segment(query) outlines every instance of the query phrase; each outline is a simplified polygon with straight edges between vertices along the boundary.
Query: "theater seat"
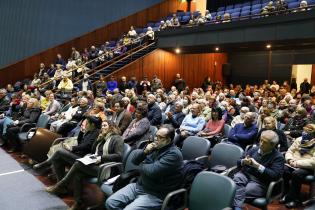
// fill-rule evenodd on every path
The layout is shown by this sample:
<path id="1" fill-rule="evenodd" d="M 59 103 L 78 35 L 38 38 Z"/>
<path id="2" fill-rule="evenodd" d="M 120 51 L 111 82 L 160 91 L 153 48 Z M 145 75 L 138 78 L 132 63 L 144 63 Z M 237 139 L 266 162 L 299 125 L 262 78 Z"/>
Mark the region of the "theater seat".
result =
<path id="1" fill-rule="evenodd" d="M 189 195 L 189 201 L 187 206 L 187 191 L 183 188 L 170 193 L 166 197 L 163 202 L 161 210 L 167 210 L 171 200 L 175 196 L 180 195 L 184 195 L 184 201 L 183 206 L 177 209 L 183 209 L 187 207 L 191 210 L 221 210 L 226 208 L 228 209 L 232 207 L 232 203 L 235 195 L 236 189 L 235 183 L 228 177 L 222 175 L 207 171 L 203 171 L 198 174 L 193 181 L 191 189 Z"/>
<path id="2" fill-rule="evenodd" d="M 282 178 L 277 181 L 271 182 L 268 187 L 267 192 L 265 197 L 257 198 L 253 200 L 247 200 L 246 202 L 254 206 L 263 210 L 267 210 L 268 208 L 268 204 L 269 204 L 274 200 L 276 200 L 280 198 L 282 193 L 283 185 L 283 180 Z"/>
<path id="3" fill-rule="evenodd" d="M 29 123 L 25 123 L 21 128 L 19 134 L 18 132 L 18 137 L 21 142 L 24 143 L 28 140 L 30 140 L 35 133 L 38 127 L 39 128 L 46 128 L 50 119 L 50 116 L 43 114 L 42 113 L 38 119 L 37 123 L 34 125 Z M 31 128 L 30 129 L 26 129 L 29 128 Z M 29 127 L 34 127 L 32 128 Z"/>
<path id="4" fill-rule="evenodd" d="M 298 2 L 290 2 L 292 3 L 288 3 L 288 7 L 289 9 L 298 8 L 300 3 Z"/>
<path id="5" fill-rule="evenodd" d="M 225 10 L 225 7 L 219 7 L 217 10 L 217 12 L 220 12 Z"/>

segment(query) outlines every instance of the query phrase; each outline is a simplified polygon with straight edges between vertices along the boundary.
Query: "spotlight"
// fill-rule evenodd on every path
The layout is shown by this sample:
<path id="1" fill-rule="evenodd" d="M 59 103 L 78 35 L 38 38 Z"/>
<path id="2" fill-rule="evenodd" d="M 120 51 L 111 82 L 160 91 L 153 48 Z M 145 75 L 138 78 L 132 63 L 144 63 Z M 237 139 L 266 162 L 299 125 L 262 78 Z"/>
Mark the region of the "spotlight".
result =
<path id="1" fill-rule="evenodd" d="M 269 45 L 268 43 L 266 46 L 267 49 L 270 49 L 271 47 L 270 43 Z"/>
<path id="2" fill-rule="evenodd" d="M 215 47 L 215 51 L 219 51 L 220 50 L 219 47 Z"/>
<path id="3" fill-rule="evenodd" d="M 178 55 L 180 52 L 181 52 L 179 48 L 176 48 L 175 51 Z"/>

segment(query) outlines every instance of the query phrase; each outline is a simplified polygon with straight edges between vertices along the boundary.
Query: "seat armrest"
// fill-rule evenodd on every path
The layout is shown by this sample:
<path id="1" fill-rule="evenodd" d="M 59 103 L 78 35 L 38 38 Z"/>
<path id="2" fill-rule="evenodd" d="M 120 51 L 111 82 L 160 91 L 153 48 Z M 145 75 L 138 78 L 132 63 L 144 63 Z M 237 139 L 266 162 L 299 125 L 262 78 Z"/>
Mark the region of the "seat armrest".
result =
<path id="1" fill-rule="evenodd" d="M 110 168 L 118 167 L 122 172 L 123 164 L 120 162 L 108 162 L 110 163 L 105 163 L 99 166 L 98 177 L 97 175 L 98 183 L 100 184 L 104 181 L 104 177 L 102 177 L 104 171 L 109 169 Z"/>
<path id="2" fill-rule="evenodd" d="M 177 208 L 176 210 L 181 210 L 186 208 L 187 206 L 187 190 L 183 188 L 176 190 L 169 193 L 168 193 L 163 202 L 161 210 L 166 210 L 167 207 L 169 203 L 171 198 L 176 195 L 183 194 L 184 196 L 184 201 L 183 205 Z"/>
<path id="3" fill-rule="evenodd" d="M 283 179 L 281 178 L 277 181 L 275 181 L 270 183 L 268 188 L 267 190 L 266 197 L 267 203 L 270 203 L 271 201 L 280 197 L 283 190 Z M 278 195 L 273 195 L 274 191 L 276 187 L 280 187 L 279 193 L 276 194 Z"/>
<path id="4" fill-rule="evenodd" d="M 60 137 L 62 138 L 58 138 L 53 141 L 52 145 L 55 145 L 61 142 L 61 141 L 65 141 L 64 140 L 68 138 L 66 137 Z"/>
<path id="5" fill-rule="evenodd" d="M 26 132 L 31 128 L 35 127 L 36 125 L 36 123 L 24 123 L 21 127 L 19 132 Z"/>
<path id="6" fill-rule="evenodd" d="M 225 175 L 231 178 L 233 178 L 234 174 L 238 172 L 239 170 L 237 166 L 233 166 L 235 167 L 232 167 L 228 169 L 226 170 L 228 171 L 223 172 L 224 174 Z"/>
<path id="7" fill-rule="evenodd" d="M 195 158 L 195 160 L 201 162 L 204 166 L 205 167 L 206 167 L 207 159 L 208 161 L 208 156 L 206 155 L 204 156 L 202 156 Z"/>
<path id="8" fill-rule="evenodd" d="M 140 141 L 137 145 L 136 148 L 139 149 L 144 149 L 145 146 L 150 142 L 152 141 L 149 140 L 142 140 L 144 141 Z"/>

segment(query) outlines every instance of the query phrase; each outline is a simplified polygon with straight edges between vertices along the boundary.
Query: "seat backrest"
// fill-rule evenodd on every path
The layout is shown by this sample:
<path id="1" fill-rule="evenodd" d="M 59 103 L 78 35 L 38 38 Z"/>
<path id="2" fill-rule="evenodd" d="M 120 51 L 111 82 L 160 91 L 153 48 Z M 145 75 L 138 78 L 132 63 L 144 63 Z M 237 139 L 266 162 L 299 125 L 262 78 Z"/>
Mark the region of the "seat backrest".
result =
<path id="1" fill-rule="evenodd" d="M 300 3 L 298 2 L 292 2 L 288 3 L 288 8 L 290 9 L 294 8 L 298 8 Z"/>
<path id="2" fill-rule="evenodd" d="M 228 7 L 227 5 L 225 9 L 227 10 L 235 8 L 234 7 L 234 5 L 228 5 Z"/>
<path id="3" fill-rule="evenodd" d="M 150 138 L 153 139 L 155 137 L 156 133 L 158 130 L 156 126 L 150 126 L 149 130 Z"/>
<path id="4" fill-rule="evenodd" d="M 125 164 L 129 155 L 131 151 L 131 149 L 130 145 L 129 145 L 125 143 L 124 142 L 123 155 L 122 160 L 123 164 Z"/>
<path id="5" fill-rule="evenodd" d="M 222 11 L 226 10 L 225 9 L 225 7 L 219 7 L 217 10 L 217 12 Z"/>
<path id="6" fill-rule="evenodd" d="M 232 128 L 230 125 L 226 124 L 224 126 L 224 136 L 227 137 L 228 137 L 228 135 L 230 131 Z"/>
<path id="7" fill-rule="evenodd" d="M 124 172 L 126 172 L 136 169 L 138 169 L 139 166 L 134 164 L 133 163 L 132 161 L 134 157 L 137 150 L 132 150 L 129 154 L 124 165 Z"/>
<path id="8" fill-rule="evenodd" d="M 235 183 L 229 177 L 214 173 L 213 172 L 203 171 L 198 174 L 193 181 L 191 190 L 189 196 L 189 210 L 221 210 L 227 207 L 232 207 L 232 204 L 234 197 L 236 189 Z"/>
<path id="9" fill-rule="evenodd" d="M 42 128 L 46 128 L 50 119 L 50 116 L 45 114 L 41 114 L 38 119 L 36 126 L 36 127 L 40 128 L 38 127 Z"/>
<path id="10" fill-rule="evenodd" d="M 182 150 L 183 159 L 186 160 L 192 160 L 198 157 L 208 155 L 208 153 L 210 149 L 211 143 L 206 139 L 199 137 L 193 136 L 189 136 L 191 137 L 186 138 L 183 143 Z"/>
<path id="11" fill-rule="evenodd" d="M 211 158 L 209 162 L 209 168 L 210 168 L 217 165 L 222 165 L 228 167 L 226 168 L 230 168 L 237 165 L 237 162 L 240 158 L 243 155 L 244 151 L 241 147 L 231 144 L 225 143 L 219 143 L 214 146 L 211 153 Z"/>

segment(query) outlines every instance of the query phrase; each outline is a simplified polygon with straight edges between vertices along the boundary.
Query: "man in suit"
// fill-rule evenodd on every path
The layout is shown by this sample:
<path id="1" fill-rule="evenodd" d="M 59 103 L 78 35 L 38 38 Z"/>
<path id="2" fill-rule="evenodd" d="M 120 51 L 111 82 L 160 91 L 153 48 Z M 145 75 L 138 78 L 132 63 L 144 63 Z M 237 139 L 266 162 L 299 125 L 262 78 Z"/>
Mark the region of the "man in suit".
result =
<path id="1" fill-rule="evenodd" d="M 119 100 L 121 101 L 115 103 L 114 106 L 114 112 L 111 118 L 111 119 L 120 129 L 122 134 L 124 132 L 129 125 L 132 119 L 132 117 L 131 113 L 124 108 L 125 107 L 125 103 L 123 100 Z"/>

